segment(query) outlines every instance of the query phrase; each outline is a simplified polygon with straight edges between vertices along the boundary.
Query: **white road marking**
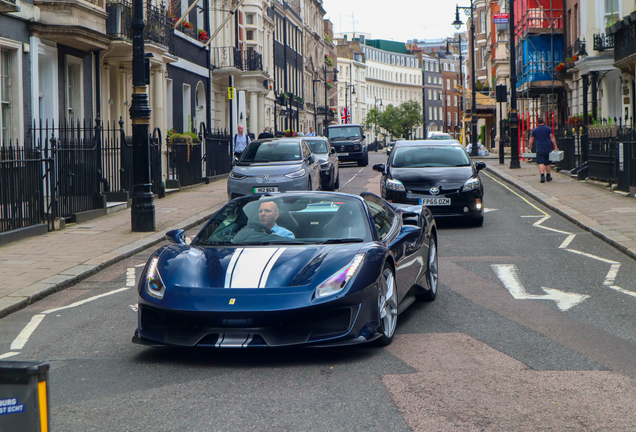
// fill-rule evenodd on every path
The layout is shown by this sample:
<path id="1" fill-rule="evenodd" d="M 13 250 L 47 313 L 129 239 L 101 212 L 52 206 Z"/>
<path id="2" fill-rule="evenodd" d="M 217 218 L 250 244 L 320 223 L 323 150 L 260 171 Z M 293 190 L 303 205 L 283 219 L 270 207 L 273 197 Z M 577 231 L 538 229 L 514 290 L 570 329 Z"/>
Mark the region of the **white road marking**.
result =
<path id="1" fill-rule="evenodd" d="M 559 247 L 559 248 L 564 249 L 568 247 L 572 241 L 576 236 L 576 234 L 570 234 Z"/>
<path id="2" fill-rule="evenodd" d="M 342 188 L 344 187 L 349 183 L 360 173 L 365 169 L 363 168 L 361 168 L 355 175 L 342 186 L 340 187 Z"/>
<path id="3" fill-rule="evenodd" d="M 611 264 L 619 264 L 621 263 L 615 261 L 596 256 L 591 254 L 579 251 L 572 249 L 564 249 L 566 250 L 573 253 L 580 255 L 606 263 Z"/>
<path id="4" fill-rule="evenodd" d="M 30 322 L 26 325 L 16 338 L 15 338 L 10 347 L 11 350 L 21 350 L 24 346 L 32 334 L 36 329 L 44 318 L 46 316 L 43 314 L 37 314 L 32 317 Z"/>
<path id="5" fill-rule="evenodd" d="M 615 280 L 618 272 L 620 268 L 621 264 L 612 264 L 610 269 L 608 273 L 605 278 L 604 285 L 609 286 L 613 286 Z"/>
<path id="6" fill-rule="evenodd" d="M 484 208 L 484 213 L 488 213 L 490 212 L 497 211 L 500 209 L 488 208 Z"/>
<path id="7" fill-rule="evenodd" d="M 617 286 L 610 286 L 608 287 L 624 294 L 630 295 L 631 296 L 636 297 L 636 292 L 630 291 Z"/>
<path id="8" fill-rule="evenodd" d="M 574 293 L 570 293 L 546 287 L 541 287 L 546 295 L 536 295 L 528 294 L 518 278 L 515 265 L 511 264 L 506 264 L 502 265 L 490 265 L 493 269 L 506 288 L 515 299 L 550 300 L 555 301 L 561 311 L 566 311 L 590 297 L 587 295 L 583 295 Z"/>
<path id="9" fill-rule="evenodd" d="M 132 268 L 128 268 L 126 274 L 126 286 L 129 287 L 134 287 L 136 280 L 135 269 L 134 267 Z"/>
<path id="10" fill-rule="evenodd" d="M 143 263 L 141 264 L 136 265 L 133 267 L 138 268 L 143 267 L 147 264 Z"/>
<path id="11" fill-rule="evenodd" d="M 138 304 L 133 304 L 135 305 L 129 305 L 129 308 L 135 312 L 139 311 L 138 310 Z"/>
<path id="12" fill-rule="evenodd" d="M 77 307 L 95 300 L 101 298 L 115 294 L 129 289 L 127 286 L 122 288 L 105 293 L 82 300 L 63 307 L 52 309 L 42 312 L 44 315 L 56 312 L 62 310 L 73 308 Z"/>
<path id="13" fill-rule="evenodd" d="M 7 353 L 0 355 L 0 360 L 12 357 L 19 354 L 19 352 L 7 352 Z"/>

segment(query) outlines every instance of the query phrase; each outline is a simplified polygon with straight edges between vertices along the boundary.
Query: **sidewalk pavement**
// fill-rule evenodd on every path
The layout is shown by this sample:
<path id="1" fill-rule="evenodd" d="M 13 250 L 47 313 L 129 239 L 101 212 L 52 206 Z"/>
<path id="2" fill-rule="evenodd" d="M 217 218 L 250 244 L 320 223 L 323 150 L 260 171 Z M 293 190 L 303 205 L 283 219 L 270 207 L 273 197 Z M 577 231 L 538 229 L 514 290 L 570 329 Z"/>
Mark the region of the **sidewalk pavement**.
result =
<path id="1" fill-rule="evenodd" d="M 48 295 L 75 284 L 108 266 L 125 259 L 164 240 L 166 232 L 173 229 L 190 229 L 206 220 L 227 201 L 226 180 L 221 179 L 208 184 L 204 184 L 155 200 L 156 232 L 146 233 L 131 233 L 131 209 L 122 211 L 46 234 L 16 242 L 0 247 L 0 318 Z"/>
<path id="2" fill-rule="evenodd" d="M 39 236 L 0 247 L 0 318 L 48 295 L 75 284 L 108 266 L 127 258 L 162 241 L 170 229 L 189 229 L 203 222 L 226 202 L 226 181 L 222 179 L 209 184 L 191 188 L 155 201 L 157 231 L 152 233 L 131 233 L 130 228 L 130 209 Z M 541 184 L 536 164 L 521 162 L 521 169 L 509 169 L 509 158 L 500 166 L 496 156 L 482 158 L 487 164 L 487 172 L 516 187 L 554 211 L 609 243 L 636 260 L 636 199 L 619 195 L 602 188 L 572 179 L 566 174 L 553 172 L 553 182 Z"/>
<path id="3" fill-rule="evenodd" d="M 540 184 L 540 175 L 536 164 L 522 161 L 520 169 L 509 169 L 510 159 L 507 155 L 504 164 L 500 166 L 498 157 L 483 159 L 487 165 L 486 172 L 492 174 L 507 183 L 514 186 L 555 212 L 613 246 L 633 259 L 636 259 L 636 199 L 614 192 L 603 186 L 595 185 L 571 178 L 568 171 L 558 173 L 553 168 L 552 173 L 553 181 Z"/>

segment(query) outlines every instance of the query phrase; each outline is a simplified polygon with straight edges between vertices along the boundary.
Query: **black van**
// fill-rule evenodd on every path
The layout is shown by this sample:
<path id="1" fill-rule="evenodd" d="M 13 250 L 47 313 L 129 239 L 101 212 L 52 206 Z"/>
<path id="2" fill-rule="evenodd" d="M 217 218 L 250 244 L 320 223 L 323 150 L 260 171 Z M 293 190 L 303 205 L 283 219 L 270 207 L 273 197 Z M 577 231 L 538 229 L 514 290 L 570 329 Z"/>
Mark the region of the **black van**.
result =
<path id="1" fill-rule="evenodd" d="M 365 137 L 362 125 L 350 124 L 328 126 L 326 130 L 326 135 L 337 152 L 339 161 L 342 162 L 357 162 L 359 166 L 368 166 L 368 147 L 365 141 Z"/>

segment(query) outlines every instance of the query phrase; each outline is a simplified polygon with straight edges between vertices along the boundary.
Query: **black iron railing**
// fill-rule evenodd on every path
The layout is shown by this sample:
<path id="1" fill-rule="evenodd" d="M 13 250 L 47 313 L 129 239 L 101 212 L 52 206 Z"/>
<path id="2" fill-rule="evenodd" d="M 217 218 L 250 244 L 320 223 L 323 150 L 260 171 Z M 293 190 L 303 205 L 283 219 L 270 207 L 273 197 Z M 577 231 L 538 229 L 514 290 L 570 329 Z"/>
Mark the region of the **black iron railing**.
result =
<path id="1" fill-rule="evenodd" d="M 41 224 L 47 221 L 45 213 L 45 196 L 50 196 L 51 192 L 46 176 L 42 176 L 49 171 L 51 160 L 42 158 L 42 153 L 39 149 L 27 148 L 22 148 L 12 141 L 0 145 L 0 233 Z"/>
<path id="2" fill-rule="evenodd" d="M 224 68 L 235 68 L 244 71 L 262 71 L 263 69 L 262 55 L 256 51 L 250 50 L 241 51 L 233 47 L 214 47 L 211 54 L 213 68 L 217 69 Z"/>
<path id="3" fill-rule="evenodd" d="M 572 45 L 567 48 L 567 58 L 572 58 L 575 56 L 586 56 L 588 55 L 586 51 L 586 44 L 585 40 L 580 40 L 582 39 L 577 38 Z"/>
<path id="4" fill-rule="evenodd" d="M 636 53 L 636 23 L 624 26 L 617 32 L 613 35 L 615 43 L 614 58 L 615 62 L 620 61 Z"/>
<path id="5" fill-rule="evenodd" d="M 164 4 L 156 6 L 150 0 L 145 3 L 145 12 L 146 20 L 144 30 L 144 39 L 168 47 L 170 51 L 173 51 L 174 45 L 174 32 L 171 25 L 171 19 L 167 16 L 168 12 Z M 132 41 L 133 34 L 132 27 L 132 21 L 133 15 L 132 6 L 132 2 L 128 0 L 110 0 L 106 6 L 106 10 L 109 15 L 107 19 L 106 26 L 108 35 L 118 39 L 124 39 Z"/>
<path id="6" fill-rule="evenodd" d="M 31 132 L 32 140 L 31 147 L 40 149 L 44 158 L 53 160 L 50 175 L 51 188 L 55 191 L 50 195 L 55 197 L 47 202 L 47 213 L 51 214 L 53 218 L 69 218 L 78 213 L 105 207 L 105 202 L 101 194 L 101 187 L 104 182 L 101 161 L 102 129 L 99 121 L 94 122 L 90 119 L 78 120 L 65 120 L 56 125 L 55 122 L 34 122 Z"/>
<path id="7" fill-rule="evenodd" d="M 594 50 L 601 52 L 615 49 L 614 48 L 614 35 L 596 34 L 593 37 L 593 44 Z"/>
<path id="8" fill-rule="evenodd" d="M 198 184 L 202 182 L 202 168 L 201 164 L 202 158 L 202 147 L 201 143 L 171 143 L 168 148 L 168 172 L 170 179 L 178 181 L 181 187 Z"/>
<path id="9" fill-rule="evenodd" d="M 211 130 L 206 132 L 204 140 L 205 142 L 205 153 L 203 159 L 205 164 L 204 169 L 207 177 L 210 177 L 225 174 L 231 171 L 231 137 L 226 130 Z"/>

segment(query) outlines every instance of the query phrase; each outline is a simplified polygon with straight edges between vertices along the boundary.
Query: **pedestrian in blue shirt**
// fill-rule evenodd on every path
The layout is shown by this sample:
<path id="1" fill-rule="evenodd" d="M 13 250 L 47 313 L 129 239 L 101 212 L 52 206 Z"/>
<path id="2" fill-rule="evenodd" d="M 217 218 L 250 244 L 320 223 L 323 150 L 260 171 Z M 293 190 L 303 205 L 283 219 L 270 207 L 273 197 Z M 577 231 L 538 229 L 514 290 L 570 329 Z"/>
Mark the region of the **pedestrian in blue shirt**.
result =
<path id="1" fill-rule="evenodd" d="M 543 183 L 547 180 L 549 183 L 552 179 L 551 174 L 551 164 L 549 157 L 550 152 L 557 149 L 557 144 L 552 129 L 544 124 L 544 120 L 541 118 L 538 119 L 538 126 L 532 131 L 529 143 L 531 149 L 533 144 L 536 140 L 536 159 L 541 177 L 540 182 Z"/>
<path id="2" fill-rule="evenodd" d="M 234 155 L 239 159 L 245 149 L 250 142 L 249 137 L 244 133 L 244 129 L 242 125 L 238 125 L 237 129 L 238 133 L 234 137 L 234 141 L 233 145 L 234 151 Z"/>

